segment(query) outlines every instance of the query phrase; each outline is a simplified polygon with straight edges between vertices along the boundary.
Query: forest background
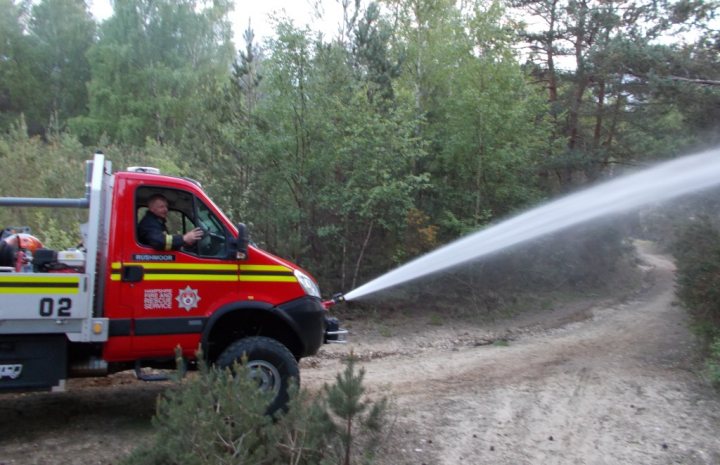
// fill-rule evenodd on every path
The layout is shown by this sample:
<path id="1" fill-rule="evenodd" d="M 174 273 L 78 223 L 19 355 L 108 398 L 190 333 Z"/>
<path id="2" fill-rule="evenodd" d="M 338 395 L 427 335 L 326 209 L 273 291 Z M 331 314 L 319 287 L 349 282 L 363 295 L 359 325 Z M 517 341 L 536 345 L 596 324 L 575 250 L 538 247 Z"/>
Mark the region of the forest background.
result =
<path id="1" fill-rule="evenodd" d="M 311 270 L 325 289 L 348 290 L 426 251 L 539 202 L 634 168 L 720 144 L 720 33 L 714 15 L 720 9 L 715 1 L 477 0 L 340 0 L 345 15 L 332 37 L 282 18 L 275 23 L 275 36 L 258 44 L 250 27 L 244 33 L 244 44 L 234 44 L 229 14 L 234 3 L 227 0 L 115 0 L 113 15 L 97 24 L 83 0 L 0 0 L 0 196 L 74 197 L 83 195 L 83 161 L 101 149 L 119 170 L 132 165 L 156 166 L 168 174 L 189 175 L 199 181 L 231 219 L 248 223 L 254 242 Z M 5 209 L 0 215 L 2 225 L 28 225 L 47 245 L 58 248 L 76 244 L 82 212 Z M 592 246 L 601 260 L 609 260 L 606 248 Z"/>

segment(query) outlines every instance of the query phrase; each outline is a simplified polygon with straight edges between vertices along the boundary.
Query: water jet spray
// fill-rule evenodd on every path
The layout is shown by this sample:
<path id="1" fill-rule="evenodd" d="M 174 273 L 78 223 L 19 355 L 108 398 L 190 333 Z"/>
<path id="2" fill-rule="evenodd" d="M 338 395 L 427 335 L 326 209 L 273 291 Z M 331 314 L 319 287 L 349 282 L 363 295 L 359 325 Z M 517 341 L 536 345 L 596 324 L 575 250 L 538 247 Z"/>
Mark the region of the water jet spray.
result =
<path id="1" fill-rule="evenodd" d="M 602 217 L 628 211 L 651 203 L 665 201 L 720 184 L 720 147 L 709 151 L 672 160 L 633 174 L 623 176 L 540 206 L 485 229 L 466 236 L 397 268 L 345 294 L 342 300 L 349 301 L 434 273 L 462 264 L 545 235 Z"/>

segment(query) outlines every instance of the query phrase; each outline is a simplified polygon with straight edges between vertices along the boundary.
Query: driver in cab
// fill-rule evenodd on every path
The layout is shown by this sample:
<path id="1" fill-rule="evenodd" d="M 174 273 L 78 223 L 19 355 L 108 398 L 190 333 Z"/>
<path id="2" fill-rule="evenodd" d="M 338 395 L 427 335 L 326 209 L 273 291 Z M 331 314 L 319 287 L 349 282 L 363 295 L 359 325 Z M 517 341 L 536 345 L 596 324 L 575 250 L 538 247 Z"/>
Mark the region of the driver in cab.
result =
<path id="1" fill-rule="evenodd" d="M 191 246 L 201 239 L 203 235 L 201 228 L 194 228 L 183 235 L 179 234 L 172 235 L 167 232 L 166 222 L 168 211 L 168 200 L 161 194 L 154 194 L 148 201 L 147 205 L 148 209 L 144 216 L 138 225 L 138 233 L 140 242 L 150 246 L 155 249 L 164 251 L 177 250 L 184 246 Z"/>

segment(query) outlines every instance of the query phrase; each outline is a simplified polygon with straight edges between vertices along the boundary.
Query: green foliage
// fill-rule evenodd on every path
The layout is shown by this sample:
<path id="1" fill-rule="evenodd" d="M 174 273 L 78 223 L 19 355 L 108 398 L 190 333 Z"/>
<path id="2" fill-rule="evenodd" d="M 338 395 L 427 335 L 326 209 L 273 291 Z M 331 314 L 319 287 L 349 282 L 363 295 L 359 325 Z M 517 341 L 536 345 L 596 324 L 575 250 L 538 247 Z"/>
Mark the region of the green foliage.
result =
<path id="1" fill-rule="evenodd" d="M 20 115 L 24 115 L 30 134 L 45 134 L 49 131 L 60 131 L 69 118 L 82 114 L 85 110 L 87 102 L 86 82 L 90 80 L 89 67 L 85 54 L 94 41 L 95 25 L 86 8 L 86 3 L 75 0 L 45 0 L 37 2 L 2 0 L 0 6 L 3 16 L 0 20 L 0 109 L 0 129 L 7 130 Z"/>
<path id="2" fill-rule="evenodd" d="M 128 465 L 168 465 L 277 464 L 317 465 L 371 463 L 382 433 L 387 430 L 387 401 L 369 402 L 363 395 L 362 381 L 364 372 L 355 370 L 354 360 L 346 361 L 346 368 L 333 385 L 326 386 L 320 398 L 311 398 L 307 392 L 292 388 L 287 413 L 278 413 L 274 419 L 264 413 L 270 400 L 269 395 L 260 391 L 244 366 L 234 366 L 235 375 L 229 370 L 221 371 L 201 364 L 199 374 L 183 381 L 159 399 L 154 424 L 156 435 L 153 441 L 137 449 L 121 463 Z M 356 453 L 351 450 L 351 444 L 356 444 Z"/>
<path id="3" fill-rule="evenodd" d="M 362 383 L 365 373 L 363 368 L 356 372 L 355 359 L 352 355 L 346 361 L 345 371 L 336 375 L 335 383 L 324 388 L 326 406 L 330 414 L 330 419 L 337 434 L 334 442 L 342 453 L 343 460 L 339 463 L 346 465 L 352 465 L 355 449 L 359 453 L 363 463 L 372 463 L 375 454 L 381 441 L 383 432 L 387 425 L 386 417 L 388 406 L 387 399 L 384 398 L 377 402 L 372 402 L 364 399 L 364 388 Z"/>
<path id="4" fill-rule="evenodd" d="M 503 25 L 504 12 L 497 4 L 483 5 L 475 2 L 469 16 L 464 15 L 452 2 L 418 2 L 417 8 L 405 2 L 398 14 L 402 24 L 400 41 L 407 42 L 408 57 L 406 62 L 415 64 L 398 81 L 398 85 L 414 97 L 416 129 L 425 141 L 428 154 L 415 165 L 430 172 L 431 189 L 423 197 L 418 208 L 437 220 L 439 238 L 447 240 L 479 227 L 489 220 L 506 214 L 538 197 L 537 184 L 532 182 L 542 150 L 542 142 L 549 137 L 548 127 L 540 123 L 544 105 L 538 93 L 527 85 L 526 79 L 514 56 L 512 39 Z"/>
<path id="5" fill-rule="evenodd" d="M 706 216 L 701 216 L 689 224 L 679 233 L 673 248 L 677 269 L 677 296 L 693 317 L 694 321 L 693 328 L 708 349 L 706 361 L 706 373 L 711 383 L 720 387 L 720 228 Z"/>
<path id="6" fill-rule="evenodd" d="M 130 464 L 181 464 L 185 465 L 247 463 L 273 463 L 266 459 L 273 454 L 272 446 L 277 439 L 271 418 L 264 414 L 269 402 L 269 393 L 262 392 L 250 378 L 246 368 L 236 367 L 239 376 L 234 376 L 230 370 L 221 371 L 203 366 L 199 375 L 170 390 L 158 400 L 157 413 L 152 422 L 157 432 L 155 443 L 137 450 L 123 463 Z"/>
<path id="7" fill-rule="evenodd" d="M 62 221 L 55 216 L 51 216 L 51 214 L 41 211 L 37 211 L 33 220 L 34 223 L 40 225 L 38 233 L 34 230 L 32 230 L 39 238 L 42 242 L 44 247 L 55 250 L 65 250 L 78 247 L 82 241 L 78 230 L 79 226 L 67 229 L 62 226 Z"/>
<path id="8" fill-rule="evenodd" d="M 706 360 L 706 372 L 710 382 L 717 387 L 720 387 L 720 337 L 714 339 L 710 347 L 709 357 Z"/>
<path id="9" fill-rule="evenodd" d="M 101 25 L 99 42 L 88 52 L 93 79 L 89 82 L 90 100 L 90 115 L 77 118 L 72 122 L 73 129 L 87 142 L 97 142 L 104 133 L 114 142 L 142 145 L 147 138 L 164 142 L 181 140 L 185 126 L 208 93 L 213 91 L 226 76 L 234 50 L 230 37 L 231 30 L 227 17 L 231 5 L 226 1 L 216 1 L 209 5 L 195 0 L 167 1 L 123 0 L 114 3 L 114 15 Z"/>
<path id="10" fill-rule="evenodd" d="M 516 310 L 531 311 L 535 309 L 546 309 L 554 303 L 600 294 L 618 296 L 638 288 L 641 284 L 633 245 L 626 239 L 628 232 L 619 227 L 594 223 L 531 241 L 449 270 L 445 272 L 427 276 L 420 281 L 398 286 L 388 292 L 378 295 L 376 304 L 387 311 L 394 307 L 418 309 L 430 314 L 429 324 L 439 323 L 438 314 L 448 318 L 463 317 L 490 319 L 505 316 Z"/>
<path id="11" fill-rule="evenodd" d="M 66 133 L 50 135 L 46 141 L 37 137 L 29 138 L 25 126 L 19 125 L 0 139 L 0 164 L 3 170 L 3 181 L 0 185 L 0 196 L 16 197 L 81 198 L 85 195 L 85 161 L 92 158 L 92 151 L 86 148 L 74 137 Z M 3 207 L 0 211 L 0 229 L 10 226 L 29 226 L 31 230 L 47 247 L 59 250 L 77 246 L 81 241 L 79 225 L 87 221 L 87 210 L 68 208 L 53 209 L 45 208 Z M 107 159 L 112 161 L 115 170 L 124 169 L 130 166 L 154 166 L 171 175 L 181 175 L 192 171 L 174 147 L 148 142 L 145 148 L 110 146 L 101 147 Z"/>
<path id="12" fill-rule="evenodd" d="M 526 14 L 541 18 L 520 34 L 531 50 L 527 68 L 547 94 L 553 131 L 543 167 L 547 174 L 547 181 L 557 183 L 560 189 L 602 177 L 616 164 L 639 160 L 665 158 L 695 147 L 699 138 L 708 143 L 718 143 L 716 133 L 699 129 L 715 127 L 714 119 L 706 113 L 716 111 L 718 96 L 717 87 L 699 84 L 704 78 L 717 81 L 718 71 L 717 64 L 718 50 L 713 37 L 717 35 L 706 12 L 713 7 L 703 2 L 591 2 L 531 0 L 514 0 L 513 4 Z M 690 29 L 700 38 L 697 44 L 668 44 L 667 38 L 684 36 Z M 703 120 L 687 124 L 689 115 Z M 706 111 L 702 114 L 694 112 L 701 108 Z"/>
<path id="13" fill-rule="evenodd" d="M 124 170 L 128 167 L 133 166 L 149 166 L 158 168 L 162 173 L 175 176 L 184 176 L 194 172 L 189 160 L 173 145 L 157 143 L 156 141 L 148 140 L 145 145 L 141 147 L 118 145 L 109 145 L 101 146 L 101 151 L 105 154 L 106 158 L 113 163 L 113 171 Z"/>
<path id="14" fill-rule="evenodd" d="M 673 249 L 677 267 L 677 295 L 680 300 L 699 321 L 720 325 L 720 229 L 710 221 L 709 217 L 701 217 L 690 223 L 679 235 Z"/>
<path id="15" fill-rule="evenodd" d="M 395 106 L 389 106 L 385 96 L 390 90 L 378 91 L 375 84 L 366 79 L 346 50 L 335 44 L 326 46 L 313 41 L 307 31 L 296 29 L 290 24 L 280 24 L 278 39 L 270 43 L 271 57 L 262 64 L 263 78 L 256 91 L 266 97 L 252 105 L 252 114 L 240 113 L 236 133 L 240 142 L 243 171 L 251 173 L 241 199 L 247 207 L 243 214 L 251 219 L 255 238 L 260 244 L 281 255 L 291 257 L 344 287 L 356 281 L 361 269 L 365 276 L 393 265 L 394 251 L 400 248 L 408 211 L 412 208 L 415 196 L 427 183 L 427 175 L 413 173 L 413 164 L 424 155 L 421 142 L 414 136 L 414 124 L 408 101 L 395 100 Z M 371 239 L 381 242 L 382 248 L 392 253 L 373 253 L 382 249 L 368 246 Z"/>
<path id="16" fill-rule="evenodd" d="M 44 0 L 33 7 L 29 31 L 35 42 L 35 48 L 38 54 L 37 69 L 37 78 L 40 82 L 43 91 L 38 93 L 40 118 L 37 124 L 56 133 L 64 129 L 68 119 L 85 114 L 88 100 L 86 83 L 90 80 L 90 68 L 86 55 L 95 40 L 95 24 L 87 8 L 86 3 L 75 0 Z"/>
<path id="17" fill-rule="evenodd" d="M 73 136 L 62 134 L 51 138 L 47 143 L 37 138 L 29 138 L 24 127 L 20 126 L 10 132 L 6 138 L 0 140 L 0 164 L 3 170 L 3 181 L 0 185 L 0 196 L 27 197 L 78 198 L 84 196 L 84 162 L 90 155 Z M 81 241 L 79 224 L 86 221 L 87 212 L 76 209 L 62 209 L 6 207 L 0 210 L 0 227 L 17 226 L 30 226 L 33 233 L 49 246 L 75 246 Z"/>
<path id="18" fill-rule="evenodd" d="M 40 117 L 37 112 L 38 106 L 40 83 L 38 79 L 35 65 L 38 52 L 34 46 L 32 38 L 25 34 L 24 22 L 29 9 L 30 2 L 16 2 L 12 0 L 0 0 L 0 9 L 3 13 L 0 17 L 0 70 L 0 130 L 6 130 L 16 123 L 20 115 L 25 115 L 31 122 Z"/>
<path id="19" fill-rule="evenodd" d="M 5 195 L 54 196 L 82 190 L 80 163 L 99 147 L 121 169 L 131 165 L 158 166 L 165 173 L 196 177 L 231 219 L 249 224 L 254 242 L 311 270 L 326 288 L 346 290 L 407 260 L 565 189 L 614 173 L 614 165 L 674 156 L 689 147 L 718 142 L 718 87 L 699 83 L 719 81 L 717 35 L 710 22 L 714 2 L 657 3 L 516 0 L 508 5 L 539 15 L 552 30 L 524 31 L 501 2 L 435 0 L 346 2 L 343 30 L 338 38 L 321 37 L 311 28 L 279 20 L 273 39 L 258 45 L 249 26 L 244 35 L 246 43 L 234 64 L 229 17 L 233 2 L 121 0 L 113 3 L 114 15 L 96 26 L 83 2 L 74 0 L 0 1 L 0 131 L 0 153 L 7 161 Z M 51 224 L 52 212 L 31 215 L 17 209 L 4 209 L 0 217 L 6 224 L 30 224 L 36 232 L 46 228 L 57 243 L 71 243 L 78 217 L 73 212 Z M 660 34 L 700 30 L 696 43 L 658 43 Z M 45 140 L 23 140 L 20 134 L 41 134 Z M 518 56 L 521 45 L 530 45 L 531 54 Z"/>

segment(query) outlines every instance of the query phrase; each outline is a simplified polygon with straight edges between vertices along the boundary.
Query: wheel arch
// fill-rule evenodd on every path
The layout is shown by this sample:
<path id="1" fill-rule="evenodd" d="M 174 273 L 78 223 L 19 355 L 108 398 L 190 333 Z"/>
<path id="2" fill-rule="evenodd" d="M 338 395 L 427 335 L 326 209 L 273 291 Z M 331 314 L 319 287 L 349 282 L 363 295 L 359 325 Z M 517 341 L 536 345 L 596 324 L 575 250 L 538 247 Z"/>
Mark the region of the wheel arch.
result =
<path id="1" fill-rule="evenodd" d="M 286 314 L 270 303 L 255 301 L 243 301 L 232 303 L 219 308 L 209 319 L 203 331 L 201 343 L 204 356 L 209 362 L 214 362 L 223 350 L 229 345 L 240 338 L 252 336 L 262 336 L 269 337 L 278 341 L 287 347 L 296 359 L 300 358 L 304 352 L 304 346 L 295 323 Z"/>

